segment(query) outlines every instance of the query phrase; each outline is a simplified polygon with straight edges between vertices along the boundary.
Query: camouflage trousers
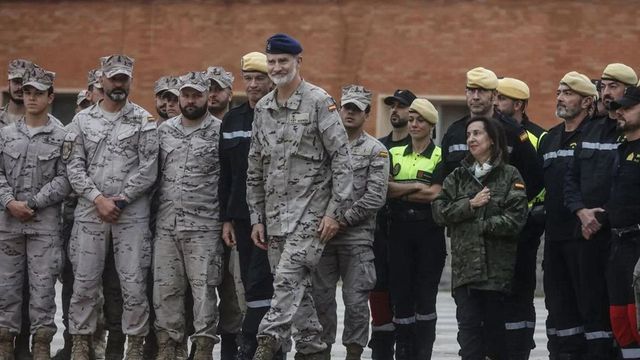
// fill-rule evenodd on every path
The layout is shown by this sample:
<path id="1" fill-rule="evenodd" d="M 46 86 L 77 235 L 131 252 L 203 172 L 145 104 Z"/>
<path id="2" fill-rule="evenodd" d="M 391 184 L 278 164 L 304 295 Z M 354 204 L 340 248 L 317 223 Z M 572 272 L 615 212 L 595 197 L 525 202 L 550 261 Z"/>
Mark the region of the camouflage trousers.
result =
<path id="1" fill-rule="evenodd" d="M 222 279 L 223 251 L 223 244 L 220 238 L 220 230 L 202 231 L 179 231 L 157 227 L 154 245 L 154 286 L 153 299 L 156 316 L 155 326 L 156 330 L 167 332 L 173 341 L 182 342 L 185 332 L 185 292 L 190 284 L 193 297 L 193 315 L 195 332 L 191 337 L 210 337 L 218 344 L 219 340 L 217 333 L 218 312 L 216 290 Z"/>
<path id="2" fill-rule="evenodd" d="M 75 221 L 69 245 L 69 254 L 75 278 L 69 312 L 70 334 L 93 334 L 96 330 L 101 306 L 103 274 L 109 246 L 113 245 L 113 255 L 123 297 L 122 330 L 126 335 L 145 336 L 148 332 L 149 305 L 146 294 L 146 283 L 152 256 L 150 233 L 147 222 L 124 224 L 112 224 Z"/>
<path id="3" fill-rule="evenodd" d="M 322 255 L 324 245 L 320 240 L 316 232 L 312 231 L 296 232 L 282 236 L 269 236 L 268 258 L 274 275 L 274 294 L 270 308 L 259 325 L 258 338 L 265 335 L 274 337 L 280 345 L 285 344 L 292 334 L 291 329 L 292 325 L 298 330 L 293 333 L 296 351 L 303 354 L 310 354 L 322 351 L 328 346 L 321 339 L 322 327 L 319 321 L 311 294 L 312 280 L 312 274 Z"/>
<path id="4" fill-rule="evenodd" d="M 319 263 L 313 275 L 313 299 L 316 305 L 318 316 L 323 328 L 322 339 L 327 345 L 335 342 L 337 327 L 337 313 L 336 290 L 338 280 L 342 279 L 342 295 L 345 306 L 344 327 L 342 338 L 343 344 L 357 344 L 363 347 L 367 345 L 369 329 L 369 293 L 374 287 L 376 280 L 375 268 L 373 262 L 374 257 L 372 247 L 368 245 L 332 245 L 330 241 L 325 248 Z"/>
<path id="5" fill-rule="evenodd" d="M 236 269 L 238 261 L 238 251 L 224 246 L 222 278 L 220 285 L 217 288 L 220 299 L 219 308 L 219 316 L 218 333 L 222 335 L 227 334 L 236 334 L 240 333 L 245 312 L 244 297 L 244 292 L 241 281 L 235 281 L 240 279 L 239 269 Z"/>
<path id="6" fill-rule="evenodd" d="M 30 331 L 32 335 L 37 329 L 46 328 L 57 329 L 54 320 L 56 311 L 55 294 L 55 284 L 63 263 L 63 255 L 61 238 L 57 235 L 29 235 L 0 232 L 0 328 L 4 328 L 15 334 L 21 332 L 22 320 L 22 299 L 24 279 L 28 275 L 30 300 L 28 311 L 31 323 Z"/>

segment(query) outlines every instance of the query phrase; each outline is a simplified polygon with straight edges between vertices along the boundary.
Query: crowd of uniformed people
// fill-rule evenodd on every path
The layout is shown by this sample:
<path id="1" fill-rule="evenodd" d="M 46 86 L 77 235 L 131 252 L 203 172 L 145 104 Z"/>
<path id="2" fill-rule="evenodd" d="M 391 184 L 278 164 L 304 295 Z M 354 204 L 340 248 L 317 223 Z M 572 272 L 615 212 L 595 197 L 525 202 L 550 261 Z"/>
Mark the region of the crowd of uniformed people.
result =
<path id="1" fill-rule="evenodd" d="M 276 34 L 267 39 L 265 52 L 250 52 L 241 58 L 241 76 L 248 101 L 229 110 L 234 76 L 221 67 L 160 78 L 154 86 L 157 117 L 129 100 L 134 60 L 123 54 L 102 57 L 98 68 L 88 72 L 88 87 L 77 96 L 77 113 L 66 127 L 47 111 L 54 98 L 55 74 L 23 58 L 9 62 L 9 102 L 0 112 L 0 360 L 47 359 L 212 359 L 214 345 L 219 343 L 221 359 L 283 360 L 294 347 L 296 359 L 330 359 L 339 320 L 344 324 L 342 338 L 347 360 L 358 360 L 368 346 L 372 359 L 431 359 L 436 333 L 436 297 L 447 254 L 446 237 L 450 239 L 453 295 L 457 308 L 459 355 L 464 359 L 527 360 L 534 346 L 536 269 L 538 249 L 543 235 L 547 346 L 550 359 L 640 359 L 640 338 L 635 289 L 640 253 L 640 86 L 635 70 L 621 63 L 607 64 L 598 80 L 572 70 L 558 81 L 556 115 L 561 123 L 546 131 L 527 117 L 529 87 L 522 81 L 479 67 L 467 71 L 465 92 L 469 114 L 448 126 L 439 147 L 432 137 L 440 115 L 432 103 L 403 88 L 383 100 L 390 110 L 391 133 L 377 140 L 363 130 L 371 110 L 372 92 L 361 85 L 345 85 L 339 102 L 301 77 L 302 45 L 288 34 Z M 62 281 L 64 347 L 51 356 L 51 342 L 57 331 L 55 284 Z M 341 280 L 345 319 L 337 319 L 336 289 Z"/>

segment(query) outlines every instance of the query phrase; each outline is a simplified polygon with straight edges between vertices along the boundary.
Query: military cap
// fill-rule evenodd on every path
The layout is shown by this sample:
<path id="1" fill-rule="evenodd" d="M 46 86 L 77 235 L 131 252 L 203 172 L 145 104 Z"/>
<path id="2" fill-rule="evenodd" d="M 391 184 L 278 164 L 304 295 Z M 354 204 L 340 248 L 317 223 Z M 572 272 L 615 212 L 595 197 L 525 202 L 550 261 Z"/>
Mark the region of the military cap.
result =
<path id="1" fill-rule="evenodd" d="M 118 54 L 114 55 L 108 56 L 101 58 L 101 69 L 104 75 L 108 78 L 110 78 L 118 74 L 123 74 L 132 77 L 134 59 L 122 54 Z"/>
<path id="2" fill-rule="evenodd" d="M 640 103 L 640 87 L 634 86 L 628 86 L 625 90 L 623 97 L 619 99 L 612 102 L 610 106 L 613 111 L 620 108 L 626 108 L 634 106 Z"/>
<path id="3" fill-rule="evenodd" d="M 393 96 L 389 96 L 384 99 L 384 103 L 389 106 L 392 106 L 394 101 L 396 101 L 406 106 L 410 106 L 413 101 L 416 97 L 414 93 L 409 90 L 405 89 L 397 89 Z"/>
<path id="4" fill-rule="evenodd" d="M 635 71 L 630 67 L 624 64 L 618 63 L 611 63 L 605 68 L 601 77 L 602 80 L 611 80 L 620 82 L 630 86 L 635 86 L 638 81 L 638 77 Z"/>
<path id="5" fill-rule="evenodd" d="M 99 80 L 99 79 L 102 75 L 102 71 L 99 69 L 93 69 L 88 72 L 87 78 L 87 82 L 88 86 L 92 85 L 97 88 L 102 88 L 102 86 Z"/>
<path id="6" fill-rule="evenodd" d="M 342 88 L 342 92 L 341 105 L 343 106 L 347 104 L 353 104 L 358 107 L 361 111 L 365 111 L 368 106 L 370 105 L 372 97 L 371 91 L 359 85 L 348 85 Z"/>
<path id="7" fill-rule="evenodd" d="M 214 81 L 219 84 L 221 88 L 231 88 L 234 80 L 234 77 L 231 72 L 227 72 L 224 68 L 216 66 L 208 68 L 206 72 L 206 78 L 211 81 Z"/>
<path id="8" fill-rule="evenodd" d="M 176 96 L 179 96 L 179 91 L 181 86 L 181 82 L 179 77 L 171 76 L 167 78 L 167 88 L 166 92 L 170 93 Z"/>
<path id="9" fill-rule="evenodd" d="M 161 76 L 155 83 L 154 88 L 154 94 L 157 95 L 169 89 L 169 85 L 168 83 L 169 77 L 165 76 Z"/>
<path id="10" fill-rule="evenodd" d="M 494 72 L 490 70 L 486 69 L 482 67 L 477 67 L 472 69 L 467 72 L 467 81 L 466 88 L 480 88 L 488 90 L 495 90 L 498 86 L 498 79 Z"/>
<path id="11" fill-rule="evenodd" d="M 413 111 L 419 114 L 420 116 L 433 125 L 437 124 L 439 116 L 438 112 L 432 103 L 426 99 L 422 98 L 416 98 L 410 106 L 410 111 Z"/>
<path id="12" fill-rule="evenodd" d="M 268 38 L 266 46 L 266 53 L 271 54 L 287 54 L 296 55 L 300 54 L 303 50 L 301 45 L 299 41 L 292 37 L 286 34 L 282 33 L 278 33 Z"/>
<path id="13" fill-rule="evenodd" d="M 8 80 L 16 79 L 19 78 L 23 78 L 26 70 L 33 65 L 31 61 L 23 59 L 14 59 L 9 62 L 8 69 Z"/>
<path id="14" fill-rule="evenodd" d="M 265 54 L 258 52 L 250 52 L 242 57 L 241 62 L 241 70 L 248 72 L 255 71 L 263 73 L 268 73 L 267 66 L 267 58 Z"/>
<path id="15" fill-rule="evenodd" d="M 37 65 L 33 64 L 26 71 L 23 77 L 23 88 L 27 86 L 32 86 L 37 89 L 41 91 L 47 90 L 53 86 L 54 81 L 55 77 L 55 73 L 46 70 L 42 68 Z"/>
<path id="16" fill-rule="evenodd" d="M 520 80 L 513 78 L 504 78 L 498 80 L 497 91 L 501 94 L 510 98 L 518 100 L 528 100 L 530 97 L 530 91 L 528 85 L 524 82 Z"/>
<path id="17" fill-rule="evenodd" d="M 598 97 L 598 93 L 596 87 L 587 76 L 584 75 L 575 71 L 572 71 L 564 75 L 560 82 L 561 84 L 565 84 L 574 91 L 579 94 L 583 96 L 589 96 Z"/>
<path id="18" fill-rule="evenodd" d="M 77 95 L 76 105 L 80 105 L 83 101 L 87 100 L 89 94 L 88 90 L 81 90 Z"/>
<path id="19" fill-rule="evenodd" d="M 192 88 L 200 92 L 204 92 L 209 90 L 209 83 L 208 79 L 204 73 L 200 71 L 190 72 L 180 77 L 180 86 L 179 90 L 181 91 L 186 88 Z"/>

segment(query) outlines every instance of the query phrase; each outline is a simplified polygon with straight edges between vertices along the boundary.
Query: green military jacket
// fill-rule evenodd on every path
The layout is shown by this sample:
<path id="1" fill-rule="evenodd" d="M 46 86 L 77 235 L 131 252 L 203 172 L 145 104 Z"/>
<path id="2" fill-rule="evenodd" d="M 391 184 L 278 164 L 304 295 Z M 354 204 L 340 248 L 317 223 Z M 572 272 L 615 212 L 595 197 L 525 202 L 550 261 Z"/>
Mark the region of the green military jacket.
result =
<path id="1" fill-rule="evenodd" d="M 517 237 L 526 222 L 527 214 L 527 201 L 524 183 L 521 176 L 515 167 L 500 162 L 496 163 L 491 171 L 480 179 L 476 178 L 470 170 L 474 158 L 469 157 L 445 179 L 441 193 L 432 203 L 434 220 L 440 225 L 447 226 L 451 241 L 452 263 L 452 289 L 465 285 L 475 289 L 500 291 L 506 293 L 510 291 L 516 257 Z M 489 187 L 491 196 L 488 204 L 475 210 L 470 207 L 470 199 L 485 187 Z"/>

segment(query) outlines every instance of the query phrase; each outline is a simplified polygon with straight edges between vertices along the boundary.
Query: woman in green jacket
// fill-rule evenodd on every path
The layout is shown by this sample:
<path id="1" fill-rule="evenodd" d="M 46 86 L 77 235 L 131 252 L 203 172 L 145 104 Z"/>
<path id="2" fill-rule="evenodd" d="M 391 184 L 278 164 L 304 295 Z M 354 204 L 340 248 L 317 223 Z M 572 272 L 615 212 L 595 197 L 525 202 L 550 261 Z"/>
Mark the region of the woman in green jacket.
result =
<path id="1" fill-rule="evenodd" d="M 432 204 L 434 218 L 437 223 L 448 227 L 448 233 L 451 239 L 453 296 L 457 305 L 458 339 L 461 348 L 460 355 L 463 360 L 489 357 L 493 360 L 506 359 L 505 333 L 503 309 L 503 298 L 510 290 L 516 256 L 517 236 L 526 222 L 527 212 L 527 202 L 524 183 L 517 169 L 507 163 L 508 156 L 503 129 L 493 119 L 475 118 L 466 123 L 467 143 L 470 154 L 445 180 L 440 194 Z"/>

